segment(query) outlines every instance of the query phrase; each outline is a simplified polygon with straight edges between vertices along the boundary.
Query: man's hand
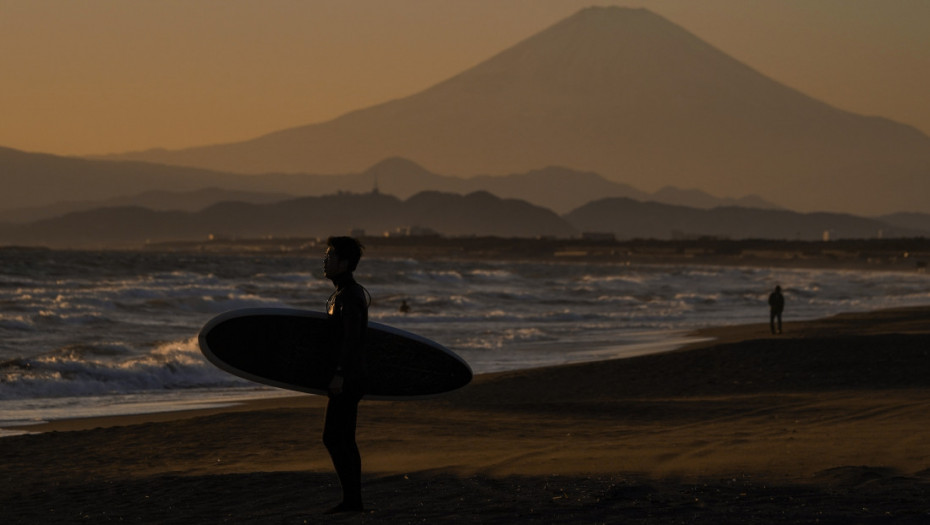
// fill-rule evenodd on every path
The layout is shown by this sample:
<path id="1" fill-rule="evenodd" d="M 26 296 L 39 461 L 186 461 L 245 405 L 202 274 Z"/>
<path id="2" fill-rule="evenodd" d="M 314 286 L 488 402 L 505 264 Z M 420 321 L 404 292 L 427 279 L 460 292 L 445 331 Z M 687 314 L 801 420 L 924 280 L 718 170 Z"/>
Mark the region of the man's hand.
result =
<path id="1" fill-rule="evenodd" d="M 336 396 L 341 394 L 343 390 L 344 377 L 340 374 L 336 373 L 338 374 L 334 375 L 329 385 L 329 396 L 331 397 Z"/>

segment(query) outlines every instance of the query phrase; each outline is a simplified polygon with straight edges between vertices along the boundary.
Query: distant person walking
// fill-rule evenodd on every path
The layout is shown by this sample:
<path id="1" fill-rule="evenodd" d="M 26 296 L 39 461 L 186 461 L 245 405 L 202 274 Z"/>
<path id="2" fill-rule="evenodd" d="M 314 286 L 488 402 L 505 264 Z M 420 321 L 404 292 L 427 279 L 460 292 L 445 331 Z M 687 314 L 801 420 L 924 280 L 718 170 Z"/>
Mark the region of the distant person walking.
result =
<path id="1" fill-rule="evenodd" d="M 780 286 L 776 286 L 773 292 L 769 295 L 768 302 L 770 309 L 770 328 L 772 334 L 782 334 L 782 315 L 784 308 L 784 298 Z"/>
<path id="2" fill-rule="evenodd" d="M 323 442 L 330 455 L 343 492 L 343 501 L 326 513 L 359 512 L 363 510 L 361 491 L 361 460 L 356 441 L 356 431 L 358 406 L 363 394 L 365 334 L 367 330 L 369 298 L 366 289 L 356 282 L 353 275 L 362 254 L 362 246 L 356 239 L 349 237 L 329 237 L 324 260 L 324 276 L 333 282 L 335 290 L 327 302 L 327 313 L 330 319 L 332 348 L 330 356 L 333 370 L 323 432 Z"/>

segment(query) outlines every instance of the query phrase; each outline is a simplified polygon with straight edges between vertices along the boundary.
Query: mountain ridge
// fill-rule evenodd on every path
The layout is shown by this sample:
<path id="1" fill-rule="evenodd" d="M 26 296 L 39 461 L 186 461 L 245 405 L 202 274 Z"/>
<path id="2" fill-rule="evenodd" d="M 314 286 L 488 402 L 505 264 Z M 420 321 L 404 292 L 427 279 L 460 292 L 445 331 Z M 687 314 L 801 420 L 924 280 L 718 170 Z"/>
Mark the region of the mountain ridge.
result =
<path id="1" fill-rule="evenodd" d="M 628 185 L 608 181 L 596 173 L 584 173 L 564 168 L 553 167 L 502 176 L 480 176 L 461 178 L 436 174 L 409 159 L 395 158 L 384 159 L 359 173 L 336 175 L 288 174 L 243 175 L 128 161 L 117 162 L 67 158 L 0 148 L 0 171 L 3 175 L 5 187 L 0 196 L 0 222 L 23 222 L 53 217 L 69 211 L 80 211 L 103 206 L 121 206 L 143 204 L 140 195 L 152 191 L 196 192 L 212 187 L 221 188 L 216 197 L 226 197 L 225 192 L 248 192 L 253 196 L 239 195 L 240 199 L 251 201 L 267 200 L 266 193 L 284 193 L 294 197 L 334 193 L 339 191 L 366 192 L 377 186 L 386 193 L 405 198 L 424 190 L 464 193 L 485 190 L 501 197 L 526 199 L 535 204 L 564 213 L 593 199 L 608 196 L 628 196 L 648 200 L 650 195 Z M 714 204 L 725 203 L 727 199 L 704 195 L 699 198 Z M 151 207 L 164 210 L 178 207 L 174 203 L 166 202 Z M 218 200 L 200 197 L 199 201 L 206 205 Z M 772 203 L 756 202 L 762 206 L 775 207 Z M 180 193 L 176 199 L 191 198 Z"/>
<path id="2" fill-rule="evenodd" d="M 325 237 L 336 232 L 363 231 L 371 235 L 407 235 L 411 232 L 429 232 L 448 237 L 492 236 L 506 238 L 573 238 L 585 232 L 607 234 L 620 239 L 683 239 L 709 237 L 741 239 L 821 240 L 825 232 L 833 238 L 926 237 L 930 232 L 879 220 L 834 213 L 804 214 L 790 211 L 724 207 L 707 210 L 621 198 L 604 198 L 562 215 L 519 199 L 503 199 L 482 190 L 465 195 L 424 190 L 404 200 L 376 192 L 362 194 L 342 193 L 324 196 L 298 198 L 272 203 L 220 202 L 198 211 L 153 210 L 138 206 L 111 207 L 78 212 L 21 225 L 0 224 L 0 244 L 77 248 L 86 247 L 139 247 L 145 243 L 173 241 L 204 241 L 210 238 L 254 238 Z M 930 222 L 930 216 L 904 216 L 911 225 Z"/>
<path id="3" fill-rule="evenodd" d="M 147 242 L 186 240 L 205 240 L 209 237 L 325 237 L 336 231 L 364 230 L 382 232 L 408 229 L 419 226 L 433 228 L 447 235 L 489 235 L 507 237 L 532 237 L 548 235 L 569 236 L 576 233 L 571 226 L 551 210 L 513 199 L 502 199 L 483 191 L 465 195 L 423 192 L 403 201 L 393 196 L 377 193 L 355 194 L 344 193 L 317 197 L 304 197 L 268 204 L 237 202 L 220 202 L 196 212 L 153 210 L 137 206 L 102 208 L 72 213 L 23 225 L 0 224 L 0 244 L 63 247 L 140 246 Z"/>
<path id="4" fill-rule="evenodd" d="M 593 201 L 563 216 L 568 222 L 581 231 L 608 231 L 619 238 L 644 238 L 665 239 L 711 237 L 738 239 L 823 240 L 847 238 L 926 237 L 930 232 L 917 228 L 915 221 L 905 225 L 897 225 L 879 218 L 862 217 L 848 214 L 823 212 L 803 213 L 791 211 L 723 206 L 707 210 L 669 204 L 644 202 L 618 197 Z"/>

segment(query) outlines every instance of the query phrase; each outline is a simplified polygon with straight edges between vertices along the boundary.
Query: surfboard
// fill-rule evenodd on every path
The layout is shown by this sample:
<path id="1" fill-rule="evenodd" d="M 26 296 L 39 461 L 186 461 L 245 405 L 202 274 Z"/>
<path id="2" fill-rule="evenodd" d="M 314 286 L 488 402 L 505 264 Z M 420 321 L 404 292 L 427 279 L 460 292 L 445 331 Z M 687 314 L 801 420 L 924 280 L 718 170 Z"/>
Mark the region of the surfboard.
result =
<path id="1" fill-rule="evenodd" d="M 217 367 L 237 376 L 270 386 L 326 396 L 333 370 L 330 356 L 328 318 L 323 312 L 284 308 L 233 309 L 208 321 L 199 333 L 199 345 L 204 356 Z M 463 359 L 439 343 L 409 332 L 375 322 L 369 322 L 366 343 L 366 362 L 365 399 L 399 400 L 425 398 L 460 389 L 469 383 L 473 376 L 471 368 Z"/>

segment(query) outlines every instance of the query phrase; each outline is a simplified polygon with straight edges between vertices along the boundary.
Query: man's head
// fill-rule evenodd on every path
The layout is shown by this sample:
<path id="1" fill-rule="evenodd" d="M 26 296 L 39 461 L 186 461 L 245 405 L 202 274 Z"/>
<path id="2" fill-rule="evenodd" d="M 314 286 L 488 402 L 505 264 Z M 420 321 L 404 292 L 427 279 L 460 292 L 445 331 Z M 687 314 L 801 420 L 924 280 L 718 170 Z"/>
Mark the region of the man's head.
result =
<path id="1" fill-rule="evenodd" d="M 336 236 L 327 238 L 327 248 L 324 260 L 324 274 L 328 279 L 347 272 L 350 273 L 355 271 L 363 252 L 363 247 L 359 241 L 354 238 L 346 236 Z"/>

